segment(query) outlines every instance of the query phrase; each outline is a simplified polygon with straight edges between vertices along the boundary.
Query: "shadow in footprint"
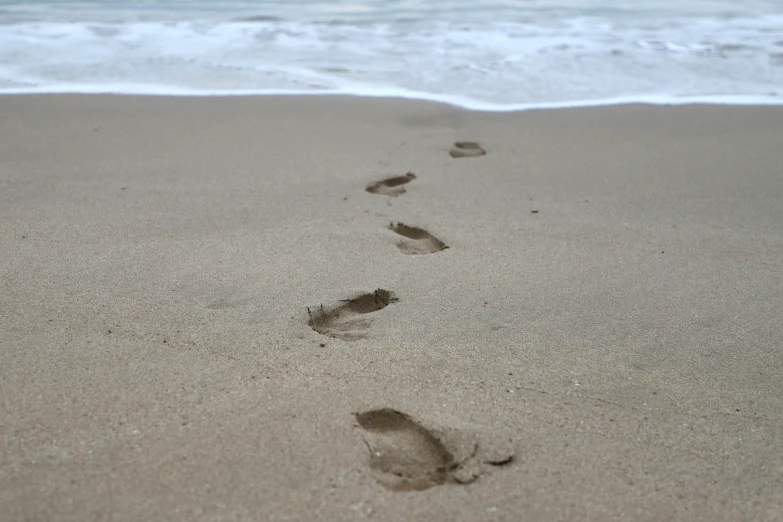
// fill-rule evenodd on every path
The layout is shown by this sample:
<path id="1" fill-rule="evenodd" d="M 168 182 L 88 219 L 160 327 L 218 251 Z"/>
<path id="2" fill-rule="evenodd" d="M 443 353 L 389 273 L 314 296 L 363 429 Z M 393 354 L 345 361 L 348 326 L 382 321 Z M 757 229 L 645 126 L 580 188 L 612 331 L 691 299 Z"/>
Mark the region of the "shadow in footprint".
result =
<path id="1" fill-rule="evenodd" d="M 452 158 L 476 157 L 485 155 L 486 151 L 476 142 L 456 142 L 449 153 Z"/>
<path id="2" fill-rule="evenodd" d="M 382 289 L 378 289 L 373 292 L 360 295 L 351 299 L 344 300 L 337 306 L 326 308 L 322 305 L 315 309 L 307 308 L 309 316 L 308 325 L 315 331 L 323 335 L 348 341 L 355 341 L 366 337 L 366 330 L 370 327 L 371 320 L 362 316 L 380 310 L 399 299 L 392 292 Z"/>
<path id="3" fill-rule="evenodd" d="M 405 238 L 398 242 L 397 246 L 399 250 L 406 254 L 426 254 L 438 252 L 448 248 L 447 245 L 424 229 L 416 227 L 412 227 L 400 222 L 396 223 L 391 222 L 389 226 L 390 230 Z"/>
<path id="4" fill-rule="evenodd" d="M 355 414 L 359 425 L 371 435 L 371 440 L 365 440 L 370 452 L 370 467 L 376 479 L 387 488 L 400 491 L 425 489 L 445 483 L 455 465 L 453 457 L 439 440 L 419 424 L 403 413 L 390 409 L 382 409 Z"/>
<path id="5" fill-rule="evenodd" d="M 370 193 L 389 196 L 398 196 L 406 192 L 404 185 L 417 178 L 413 172 L 409 172 L 403 176 L 399 176 L 386 179 L 372 183 L 366 187 L 366 191 Z"/>
<path id="6" fill-rule="evenodd" d="M 451 482 L 465 485 L 474 481 L 484 472 L 483 464 L 502 465 L 511 462 L 514 453 L 510 449 L 481 458 L 478 443 L 464 444 L 460 447 L 469 447 L 468 451 L 454 451 L 455 444 L 447 444 L 435 433 L 427 429 L 407 415 L 396 410 L 385 408 L 355 414 L 357 422 L 369 435 L 365 441 L 370 453 L 370 468 L 375 479 L 386 488 L 397 491 L 410 491 L 421 490 Z"/>

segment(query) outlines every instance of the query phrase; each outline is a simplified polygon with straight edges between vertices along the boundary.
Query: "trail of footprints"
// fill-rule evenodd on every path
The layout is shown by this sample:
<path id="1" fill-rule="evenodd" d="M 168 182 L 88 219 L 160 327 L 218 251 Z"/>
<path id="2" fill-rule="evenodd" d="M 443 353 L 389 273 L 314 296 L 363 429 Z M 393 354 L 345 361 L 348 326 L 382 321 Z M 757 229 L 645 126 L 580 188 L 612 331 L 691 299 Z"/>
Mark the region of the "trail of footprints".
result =
<path id="1" fill-rule="evenodd" d="M 514 452 L 508 445 L 450 438 L 428 429 L 406 414 L 392 409 L 380 409 L 355 414 L 356 420 L 366 435 L 364 441 L 369 451 L 369 465 L 374 478 L 386 488 L 397 491 L 416 491 L 448 483 L 468 484 L 476 480 L 490 466 L 500 466 L 511 462 Z M 399 300 L 393 292 L 380 288 L 372 292 L 344 299 L 333 305 L 307 308 L 309 318 L 308 325 L 319 334 L 346 341 L 354 341 L 366 338 L 371 322 L 370 315 Z M 393 221 L 388 228 L 399 237 L 396 246 L 403 254 L 431 254 L 447 249 L 447 245 L 425 229 Z M 406 185 L 418 177 L 412 172 L 403 175 L 391 177 L 371 183 L 365 189 L 368 193 L 392 197 L 400 196 L 406 192 Z M 487 152 L 476 142 L 456 142 L 448 154 L 455 159 L 483 156 Z"/>

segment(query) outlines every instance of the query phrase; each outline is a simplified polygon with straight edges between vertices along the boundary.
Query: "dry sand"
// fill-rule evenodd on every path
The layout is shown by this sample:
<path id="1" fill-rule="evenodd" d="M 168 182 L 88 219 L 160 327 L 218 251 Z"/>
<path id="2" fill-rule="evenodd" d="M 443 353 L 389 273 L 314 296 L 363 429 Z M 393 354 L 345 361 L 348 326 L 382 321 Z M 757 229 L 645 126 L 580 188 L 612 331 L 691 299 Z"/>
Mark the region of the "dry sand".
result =
<path id="1" fill-rule="evenodd" d="M 0 515 L 1 520 L 178 520 L 780 520 L 783 499 L 783 107 L 620 107 L 484 114 L 423 102 L 332 97 L 192 98 L 49 96 L 0 97 Z M 468 155 L 450 153 L 454 142 L 477 141 L 487 155 Z M 406 183 L 376 183 L 413 172 Z"/>

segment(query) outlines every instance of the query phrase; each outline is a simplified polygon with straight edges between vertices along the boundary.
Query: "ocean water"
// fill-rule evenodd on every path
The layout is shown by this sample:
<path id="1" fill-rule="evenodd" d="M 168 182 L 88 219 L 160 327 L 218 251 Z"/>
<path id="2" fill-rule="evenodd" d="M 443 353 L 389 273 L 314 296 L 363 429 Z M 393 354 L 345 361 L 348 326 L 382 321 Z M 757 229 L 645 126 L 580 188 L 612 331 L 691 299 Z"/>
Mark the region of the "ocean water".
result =
<path id="1" fill-rule="evenodd" d="M 783 104 L 783 0 L 262 0 L 250 1 L 160 0 L 0 1 L 0 93 L 70 92 L 189 95 L 272 94 L 287 93 L 392 96 L 438 100 L 476 109 L 495 110 L 633 102 L 670 103 L 728 103 Z"/>

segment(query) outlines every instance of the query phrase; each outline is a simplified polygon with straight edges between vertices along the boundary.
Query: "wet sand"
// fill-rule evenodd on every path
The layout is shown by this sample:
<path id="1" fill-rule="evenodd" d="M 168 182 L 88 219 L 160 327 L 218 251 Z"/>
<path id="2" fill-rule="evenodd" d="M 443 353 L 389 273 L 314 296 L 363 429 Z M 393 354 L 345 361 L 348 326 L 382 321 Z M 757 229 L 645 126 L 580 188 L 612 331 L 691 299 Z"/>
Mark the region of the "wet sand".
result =
<path id="1" fill-rule="evenodd" d="M 0 506 L 6 520 L 776 520 L 783 505 L 783 268 L 783 107 L 627 106 L 491 114 L 416 101 L 328 97 L 182 98 L 45 95 L 0 97 Z"/>

